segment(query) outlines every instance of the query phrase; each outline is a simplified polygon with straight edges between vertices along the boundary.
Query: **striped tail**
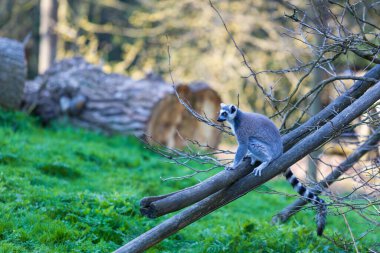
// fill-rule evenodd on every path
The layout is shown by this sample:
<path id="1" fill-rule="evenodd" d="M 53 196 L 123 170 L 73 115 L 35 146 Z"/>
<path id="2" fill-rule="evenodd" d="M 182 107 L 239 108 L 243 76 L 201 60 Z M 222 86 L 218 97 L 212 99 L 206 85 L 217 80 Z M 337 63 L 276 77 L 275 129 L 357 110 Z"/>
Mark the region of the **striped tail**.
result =
<path id="1" fill-rule="evenodd" d="M 294 175 L 290 169 L 287 169 L 283 176 L 285 176 L 287 180 L 297 192 L 299 194 L 317 207 L 317 213 L 316 217 L 317 225 L 317 232 L 318 236 L 321 236 L 325 227 L 327 212 L 327 208 L 324 200 L 320 198 L 312 192 L 305 187 Z"/>

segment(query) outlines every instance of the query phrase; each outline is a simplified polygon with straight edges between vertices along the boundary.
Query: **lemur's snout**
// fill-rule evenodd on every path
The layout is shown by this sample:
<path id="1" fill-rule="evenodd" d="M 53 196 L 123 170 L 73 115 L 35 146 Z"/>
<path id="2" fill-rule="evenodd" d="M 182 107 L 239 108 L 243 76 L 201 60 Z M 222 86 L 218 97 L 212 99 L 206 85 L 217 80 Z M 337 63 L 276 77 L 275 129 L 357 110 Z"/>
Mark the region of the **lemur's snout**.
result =
<path id="1" fill-rule="evenodd" d="M 221 122 L 225 121 L 225 119 L 220 117 L 218 117 L 217 121 L 220 122 Z"/>

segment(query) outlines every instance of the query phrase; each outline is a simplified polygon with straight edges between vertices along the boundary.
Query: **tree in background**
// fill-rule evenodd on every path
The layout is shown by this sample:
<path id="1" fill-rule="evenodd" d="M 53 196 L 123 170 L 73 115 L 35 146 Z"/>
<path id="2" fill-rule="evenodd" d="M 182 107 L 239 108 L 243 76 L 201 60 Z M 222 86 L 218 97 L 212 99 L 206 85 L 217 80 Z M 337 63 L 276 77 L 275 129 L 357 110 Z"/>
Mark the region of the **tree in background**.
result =
<path id="1" fill-rule="evenodd" d="M 57 42 L 57 36 L 55 31 L 55 27 L 57 22 L 57 12 L 58 4 L 57 0 L 40 0 L 40 25 L 39 30 L 40 40 L 39 45 L 38 68 L 38 72 L 41 74 L 45 72 L 52 64 L 56 58 Z"/>

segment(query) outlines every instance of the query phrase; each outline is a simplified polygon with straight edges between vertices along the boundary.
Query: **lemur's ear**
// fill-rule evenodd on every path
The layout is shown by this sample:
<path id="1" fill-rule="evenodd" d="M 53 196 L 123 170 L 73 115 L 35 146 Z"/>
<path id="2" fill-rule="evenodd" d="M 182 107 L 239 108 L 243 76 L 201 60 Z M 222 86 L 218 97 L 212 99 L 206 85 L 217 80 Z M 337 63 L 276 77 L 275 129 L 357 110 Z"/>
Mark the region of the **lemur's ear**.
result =
<path id="1" fill-rule="evenodd" d="M 231 105 L 230 109 L 230 113 L 235 113 L 237 109 L 235 105 Z"/>
<path id="2" fill-rule="evenodd" d="M 223 103 L 221 103 L 220 106 L 221 108 L 227 105 Z"/>

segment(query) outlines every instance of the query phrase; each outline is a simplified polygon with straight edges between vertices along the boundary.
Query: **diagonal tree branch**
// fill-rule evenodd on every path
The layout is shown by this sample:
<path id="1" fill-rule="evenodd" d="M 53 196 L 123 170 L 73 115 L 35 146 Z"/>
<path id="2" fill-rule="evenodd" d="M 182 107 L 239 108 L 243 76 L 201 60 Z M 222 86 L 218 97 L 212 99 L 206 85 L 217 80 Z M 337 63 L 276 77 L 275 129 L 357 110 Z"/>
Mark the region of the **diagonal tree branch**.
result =
<path id="1" fill-rule="evenodd" d="M 376 129 L 375 133 L 370 136 L 365 143 L 364 143 L 358 148 L 343 162 L 326 177 L 325 179 L 318 183 L 318 184 L 313 190 L 316 194 L 320 194 L 322 188 L 327 188 L 333 183 L 349 169 L 364 155 L 369 151 L 370 151 L 377 147 L 376 145 L 380 140 L 380 127 Z M 285 208 L 280 212 L 273 217 L 272 221 L 273 223 L 284 222 L 288 220 L 291 216 L 295 214 L 302 209 L 302 207 L 309 203 L 304 198 L 300 198 Z"/>
<path id="2" fill-rule="evenodd" d="M 361 114 L 380 98 L 380 81 L 362 96 L 327 123 L 310 135 L 298 143 L 277 159 L 268 165 L 268 167 L 263 171 L 262 176 L 258 177 L 252 173 L 240 179 L 231 185 L 213 194 L 170 218 L 116 250 L 115 252 L 120 253 L 129 252 L 127 253 L 140 252 L 149 248 L 188 225 L 217 209 L 246 194 L 250 191 L 269 180 L 295 163 L 316 148 L 339 134 L 340 130 Z M 246 160 L 238 170 L 249 165 Z"/>

